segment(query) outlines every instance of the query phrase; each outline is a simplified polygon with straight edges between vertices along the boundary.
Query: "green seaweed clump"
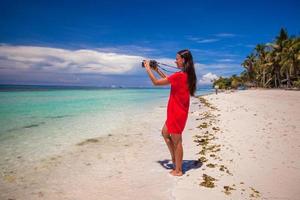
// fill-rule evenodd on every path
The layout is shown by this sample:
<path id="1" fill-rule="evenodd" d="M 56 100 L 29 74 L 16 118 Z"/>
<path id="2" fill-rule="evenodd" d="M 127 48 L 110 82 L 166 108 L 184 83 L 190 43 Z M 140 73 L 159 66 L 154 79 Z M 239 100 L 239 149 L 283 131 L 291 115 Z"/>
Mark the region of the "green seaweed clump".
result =
<path id="1" fill-rule="evenodd" d="M 200 102 L 206 106 L 207 107 L 211 108 L 212 110 L 216 110 L 217 108 L 211 105 L 207 100 L 202 97 L 199 97 Z"/>
<path id="2" fill-rule="evenodd" d="M 218 131 L 221 129 L 218 127 L 212 127 L 213 130 Z"/>
<path id="3" fill-rule="evenodd" d="M 236 190 L 232 187 L 228 186 L 224 186 L 224 191 L 223 191 L 226 195 L 230 195 L 232 190 Z"/>
<path id="4" fill-rule="evenodd" d="M 199 119 L 202 120 L 214 117 L 214 115 L 210 114 L 212 113 L 206 112 L 202 114 L 203 116 L 203 117 Z"/>
<path id="5" fill-rule="evenodd" d="M 208 127 L 208 124 L 205 122 L 204 122 L 197 127 L 198 128 L 203 129 Z"/>
<path id="6" fill-rule="evenodd" d="M 199 153 L 201 155 L 205 155 L 206 154 L 206 150 L 205 145 Z"/>
<path id="7" fill-rule="evenodd" d="M 207 160 L 209 159 L 207 159 L 203 156 L 201 156 L 198 160 L 202 163 L 209 161 Z"/>
<path id="8" fill-rule="evenodd" d="M 219 170 L 222 171 L 226 171 L 227 174 L 232 175 L 234 174 L 230 173 L 229 169 L 223 165 L 220 165 L 220 166 Z"/>
<path id="9" fill-rule="evenodd" d="M 220 165 L 219 171 L 220 169 L 220 171 L 224 171 L 228 168 L 223 165 Z"/>
<path id="10" fill-rule="evenodd" d="M 252 194 L 251 192 L 250 197 L 256 198 L 260 197 L 260 195 L 259 191 L 256 190 L 252 187 L 249 188 L 252 190 Z"/>
<path id="11" fill-rule="evenodd" d="M 208 139 L 204 138 L 206 139 L 202 138 L 203 139 L 197 139 L 193 141 L 199 144 L 197 145 L 207 145 L 208 143 Z"/>
<path id="12" fill-rule="evenodd" d="M 210 163 L 206 165 L 207 167 L 211 168 L 215 168 L 217 164 L 214 164 Z"/>
<path id="13" fill-rule="evenodd" d="M 212 145 L 208 147 L 207 150 L 212 151 L 210 152 L 215 152 L 220 151 L 219 147 L 221 146 L 219 145 Z"/>
<path id="14" fill-rule="evenodd" d="M 208 175 L 204 174 L 203 175 L 203 179 L 204 181 L 200 183 L 200 185 L 208 188 L 214 188 L 215 186 L 214 182 L 212 181 L 216 181 L 216 179 Z"/>

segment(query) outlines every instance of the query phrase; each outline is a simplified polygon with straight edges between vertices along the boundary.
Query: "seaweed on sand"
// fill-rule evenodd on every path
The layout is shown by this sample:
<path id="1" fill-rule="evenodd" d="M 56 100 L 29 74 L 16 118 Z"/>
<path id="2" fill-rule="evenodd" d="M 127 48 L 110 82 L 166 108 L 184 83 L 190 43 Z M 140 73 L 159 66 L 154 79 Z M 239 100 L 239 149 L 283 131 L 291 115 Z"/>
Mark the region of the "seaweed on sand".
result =
<path id="1" fill-rule="evenodd" d="M 213 130 L 218 131 L 221 129 L 218 127 L 212 127 Z"/>
<path id="2" fill-rule="evenodd" d="M 207 162 L 208 160 L 206 157 L 202 156 L 198 159 L 201 163 Z"/>
<path id="3" fill-rule="evenodd" d="M 200 183 L 200 185 L 208 188 L 214 188 L 215 186 L 214 181 L 216 181 L 216 179 L 206 174 L 203 174 L 203 182 Z"/>
<path id="4" fill-rule="evenodd" d="M 214 164 L 210 163 L 206 165 L 206 166 L 210 168 L 214 168 L 218 165 L 216 164 Z"/>
<path id="5" fill-rule="evenodd" d="M 208 124 L 205 122 L 204 122 L 197 127 L 198 128 L 203 129 L 208 127 Z"/>
<path id="6" fill-rule="evenodd" d="M 229 175 L 233 175 L 226 166 L 222 165 L 221 164 L 219 170 L 225 172 Z"/>
<path id="7" fill-rule="evenodd" d="M 205 106 L 210 108 L 214 110 L 217 110 L 217 108 L 213 106 L 212 107 L 212 103 L 211 105 L 207 100 L 200 96 L 199 99 L 201 103 L 205 105 Z"/>
<path id="8" fill-rule="evenodd" d="M 224 187 L 224 191 L 223 191 L 226 195 L 230 195 L 232 190 L 237 190 L 235 188 L 228 186 L 224 186 L 223 189 Z"/>
<path id="9" fill-rule="evenodd" d="M 100 142 L 99 141 L 98 139 L 90 138 L 92 139 L 87 139 L 84 141 L 77 144 L 79 146 L 86 145 L 87 144 Z"/>
<path id="10" fill-rule="evenodd" d="M 216 117 L 209 112 L 205 112 L 201 115 L 203 115 L 203 117 L 199 119 L 202 120 L 210 118 L 214 117 Z"/>
<path id="11" fill-rule="evenodd" d="M 220 165 L 219 171 L 220 169 L 220 171 L 224 171 L 228 168 L 223 165 Z"/>
<path id="12" fill-rule="evenodd" d="M 260 192 L 256 190 L 252 187 L 249 188 L 252 190 L 252 194 L 251 192 L 250 197 L 256 198 L 260 197 Z"/>
<path id="13" fill-rule="evenodd" d="M 199 144 L 197 145 L 207 145 L 208 144 L 208 140 L 206 139 L 198 139 L 193 141 Z"/>

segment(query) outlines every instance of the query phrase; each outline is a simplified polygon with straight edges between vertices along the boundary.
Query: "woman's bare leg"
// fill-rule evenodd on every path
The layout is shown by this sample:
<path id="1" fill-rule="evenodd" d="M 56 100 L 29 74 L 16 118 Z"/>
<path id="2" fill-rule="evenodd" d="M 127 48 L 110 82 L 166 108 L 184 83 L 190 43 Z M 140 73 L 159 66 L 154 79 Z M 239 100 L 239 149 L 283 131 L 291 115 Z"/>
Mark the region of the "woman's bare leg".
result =
<path id="1" fill-rule="evenodd" d="M 182 169 L 183 151 L 182 142 L 182 138 L 181 134 L 171 134 L 171 139 L 174 145 L 175 161 L 176 168 L 175 169 L 172 173 L 172 175 L 177 176 L 182 176 L 183 174 Z"/>
<path id="2" fill-rule="evenodd" d="M 175 158 L 174 145 L 172 139 L 171 141 L 171 137 L 169 133 L 168 134 L 167 126 L 164 124 L 162 131 L 162 135 L 167 145 L 171 155 L 171 160 L 172 158 L 173 165 L 175 165 Z"/>

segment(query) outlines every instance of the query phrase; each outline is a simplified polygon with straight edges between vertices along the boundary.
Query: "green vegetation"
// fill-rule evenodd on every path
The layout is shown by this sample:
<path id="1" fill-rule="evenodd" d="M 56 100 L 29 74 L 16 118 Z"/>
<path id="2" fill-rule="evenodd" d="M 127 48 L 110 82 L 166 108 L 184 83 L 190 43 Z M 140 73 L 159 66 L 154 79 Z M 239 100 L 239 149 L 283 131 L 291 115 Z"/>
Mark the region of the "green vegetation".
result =
<path id="1" fill-rule="evenodd" d="M 236 89 L 240 86 L 243 86 L 244 84 L 244 82 L 242 78 L 237 76 L 238 75 L 234 75 L 228 78 L 220 77 L 218 78 L 220 79 L 218 79 L 213 82 L 213 86 L 218 85 L 219 87 L 219 89 Z"/>
<path id="2" fill-rule="evenodd" d="M 226 78 L 221 77 L 213 82 L 213 86 L 218 85 L 220 89 L 235 89 L 240 86 L 252 87 L 273 88 L 283 88 L 285 87 L 290 88 L 295 87 L 300 88 L 300 36 L 289 36 L 286 30 L 282 28 L 279 34 L 272 43 L 261 44 L 257 44 L 253 51 L 246 58 L 241 65 L 246 69 L 239 76 L 233 75 L 232 77 Z"/>

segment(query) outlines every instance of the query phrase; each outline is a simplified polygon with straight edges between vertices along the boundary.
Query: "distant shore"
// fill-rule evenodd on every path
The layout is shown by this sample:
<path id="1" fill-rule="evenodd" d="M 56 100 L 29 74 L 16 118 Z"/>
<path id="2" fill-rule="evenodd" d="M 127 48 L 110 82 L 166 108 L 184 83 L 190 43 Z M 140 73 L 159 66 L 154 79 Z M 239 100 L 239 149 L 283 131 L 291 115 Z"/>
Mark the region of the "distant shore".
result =
<path id="1" fill-rule="evenodd" d="M 300 194 L 298 188 L 300 184 L 300 137 L 299 133 L 300 109 L 300 93 L 295 91 L 254 89 L 206 95 L 192 99 L 189 119 L 183 136 L 184 154 L 184 175 L 180 177 L 173 177 L 169 175 L 170 163 L 168 150 L 160 134 L 162 125 L 165 118 L 166 106 L 159 105 L 153 112 L 145 113 L 145 118 L 130 129 L 106 136 L 86 139 L 61 154 L 44 159 L 29 166 L 22 166 L 21 170 L 1 168 L 2 176 L 0 180 L 0 199 L 96 199 L 110 200 L 115 199 L 196 199 L 272 199 L 289 199 L 296 200 Z"/>

